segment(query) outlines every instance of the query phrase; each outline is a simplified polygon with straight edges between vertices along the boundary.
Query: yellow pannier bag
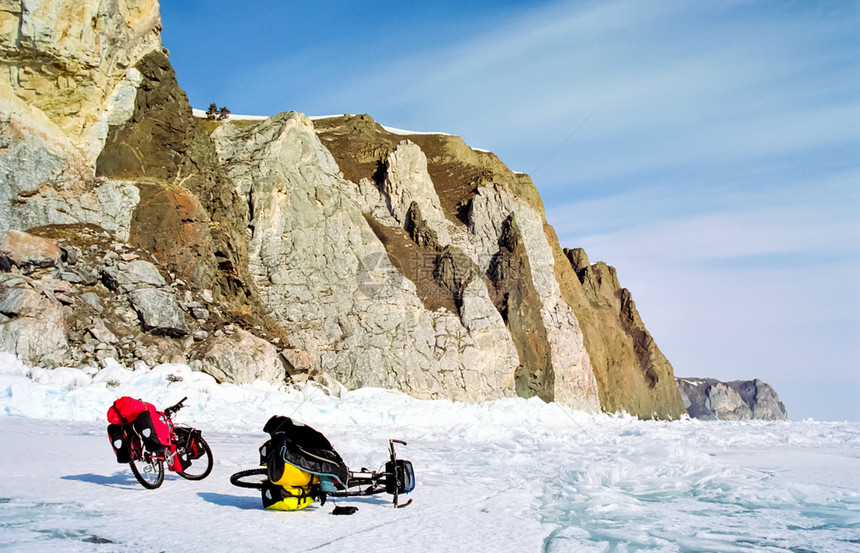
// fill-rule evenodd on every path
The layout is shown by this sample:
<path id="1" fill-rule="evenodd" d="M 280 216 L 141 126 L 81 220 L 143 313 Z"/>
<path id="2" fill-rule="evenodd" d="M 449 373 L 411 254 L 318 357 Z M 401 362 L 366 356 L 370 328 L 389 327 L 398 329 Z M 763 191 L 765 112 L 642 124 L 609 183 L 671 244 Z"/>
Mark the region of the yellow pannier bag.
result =
<path id="1" fill-rule="evenodd" d="M 269 484 L 263 487 L 262 500 L 265 509 L 285 511 L 289 511 L 302 509 L 310 505 L 314 502 L 314 498 L 309 494 L 309 487 L 292 487 L 286 488 Z"/>
<path id="2" fill-rule="evenodd" d="M 283 472 L 278 479 L 265 484 L 262 491 L 262 499 L 264 508 L 274 510 L 288 511 L 302 509 L 314 503 L 314 497 L 312 493 L 312 487 L 319 484 L 319 477 L 288 463 L 284 463 Z"/>
<path id="3" fill-rule="evenodd" d="M 284 463 L 283 473 L 275 480 L 271 480 L 272 484 L 282 486 L 286 488 L 291 487 L 305 487 L 312 483 L 313 478 L 319 478 L 289 463 Z"/>

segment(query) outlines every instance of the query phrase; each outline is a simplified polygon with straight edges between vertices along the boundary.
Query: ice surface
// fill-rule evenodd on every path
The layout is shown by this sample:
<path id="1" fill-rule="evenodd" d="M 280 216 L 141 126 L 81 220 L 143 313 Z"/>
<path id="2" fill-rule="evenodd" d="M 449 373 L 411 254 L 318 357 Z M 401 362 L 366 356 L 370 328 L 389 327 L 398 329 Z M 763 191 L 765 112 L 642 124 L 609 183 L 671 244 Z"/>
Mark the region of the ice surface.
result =
<path id="1" fill-rule="evenodd" d="M 508 399 L 473 405 L 444 401 L 420 401 L 386 389 L 360 389 L 334 398 L 312 384 L 293 389 L 262 383 L 244 386 L 223 385 L 178 363 L 136 371 L 114 364 L 103 370 L 68 368 L 52 371 L 26 367 L 7 354 L 0 354 L 0 551 L 177 551 L 350 551 L 741 552 L 860 552 L 860 423 L 640 421 L 630 417 L 587 414 L 533 399 Z M 388 437 L 408 441 L 399 453 L 414 463 L 417 480 L 412 506 L 393 510 L 386 495 L 340 502 L 360 507 L 353 517 L 331 516 L 332 503 L 293 513 L 263 511 L 257 492 L 230 486 L 230 474 L 257 465 L 264 421 L 274 414 L 292 416 L 324 432 L 351 468 L 376 468 L 385 460 Z M 162 487 L 151 492 L 138 485 L 127 466 L 116 463 L 105 433 L 107 407 L 120 395 L 138 396 L 163 408 L 186 396 L 190 398 L 175 420 L 201 428 L 215 455 L 214 472 L 202 482 L 185 481 L 169 472 Z"/>

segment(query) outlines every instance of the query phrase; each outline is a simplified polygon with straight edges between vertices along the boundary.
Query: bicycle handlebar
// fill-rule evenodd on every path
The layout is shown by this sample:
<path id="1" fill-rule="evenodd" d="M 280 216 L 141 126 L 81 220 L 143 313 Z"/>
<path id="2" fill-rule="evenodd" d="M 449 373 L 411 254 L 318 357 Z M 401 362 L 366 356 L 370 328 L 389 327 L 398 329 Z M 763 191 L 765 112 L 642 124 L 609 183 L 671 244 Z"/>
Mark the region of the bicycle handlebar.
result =
<path id="1" fill-rule="evenodd" d="M 184 402 L 188 399 L 186 396 L 174 405 L 165 409 L 164 412 L 167 417 L 172 417 L 172 415 L 180 410 L 184 406 Z"/>

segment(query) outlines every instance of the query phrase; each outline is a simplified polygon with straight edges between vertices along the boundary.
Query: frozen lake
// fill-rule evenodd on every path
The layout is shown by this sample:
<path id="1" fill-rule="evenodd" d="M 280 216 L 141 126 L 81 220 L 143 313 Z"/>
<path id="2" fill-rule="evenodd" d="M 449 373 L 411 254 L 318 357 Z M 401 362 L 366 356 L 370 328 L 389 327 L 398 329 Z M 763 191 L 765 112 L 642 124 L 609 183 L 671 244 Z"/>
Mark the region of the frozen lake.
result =
<path id="1" fill-rule="evenodd" d="M 815 421 L 730 423 L 686 420 L 673 422 L 641 421 L 625 416 L 591 415 L 535 400 L 509 399 L 476 405 L 416 400 L 395 392 L 367 389 L 332 398 L 314 388 L 280 389 L 262 384 L 242 387 L 219 385 L 179 364 L 134 373 L 115 368 L 111 378 L 94 379 L 75 369 L 51 373 L 26 368 L 0 357 L 0 551 L 210 551 L 253 552 L 287 548 L 291 551 L 478 551 L 609 552 L 860 552 L 860 424 Z M 385 495 L 337 503 L 359 506 L 359 512 L 349 517 L 331 516 L 332 502 L 295 512 L 263 511 L 257 491 L 233 487 L 227 479 L 236 471 L 257 466 L 263 423 L 273 414 L 292 416 L 324 432 L 351 468 L 375 468 L 385 460 L 388 437 L 408 441 L 399 453 L 415 465 L 417 484 L 410 507 L 394 510 Z M 122 395 L 138 396 L 163 408 L 188 395 L 190 401 L 174 420 L 201 428 L 215 455 L 214 472 L 202 482 L 185 481 L 169 472 L 161 489 L 146 491 L 134 479 L 127 466 L 116 463 L 106 436 L 104 414 L 113 400 Z"/>

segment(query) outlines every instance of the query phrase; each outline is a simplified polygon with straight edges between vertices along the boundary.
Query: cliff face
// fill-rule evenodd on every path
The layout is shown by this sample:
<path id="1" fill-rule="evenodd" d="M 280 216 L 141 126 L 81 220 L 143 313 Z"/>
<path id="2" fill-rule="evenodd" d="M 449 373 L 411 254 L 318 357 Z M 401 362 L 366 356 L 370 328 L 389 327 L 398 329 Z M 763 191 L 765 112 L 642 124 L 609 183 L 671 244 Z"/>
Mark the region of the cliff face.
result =
<path id="1" fill-rule="evenodd" d="M 601 262 L 591 265 L 583 249 L 565 249 L 565 253 L 581 284 L 581 295 L 577 302 L 577 314 L 585 331 L 586 343 L 598 382 L 601 404 L 609 412 L 623 410 L 644 418 L 653 413 L 660 417 L 676 418 L 684 413 L 678 388 L 674 384 L 673 368 L 659 349 L 642 322 L 629 290 L 620 286 L 615 269 Z"/>
<path id="2" fill-rule="evenodd" d="M 0 4 L 0 175 L 4 179 L 0 191 L 0 232 L 13 228 L 27 228 L 52 223 L 92 222 L 127 238 L 129 217 L 138 197 L 135 186 L 121 180 L 109 181 L 95 178 L 95 161 L 102 148 L 110 126 L 120 124 L 130 117 L 142 77 L 135 65 L 149 52 L 160 51 L 160 19 L 157 0 L 118 0 L 111 2 L 41 2 L 30 0 L 11 0 Z"/>
<path id="3" fill-rule="evenodd" d="M 472 150 L 457 136 L 417 134 L 404 136 L 386 130 L 366 115 L 332 118 L 314 122 L 315 131 L 353 188 L 359 190 L 365 200 L 364 212 L 389 256 L 416 289 L 417 298 L 441 317 L 450 318 L 456 327 L 495 329 L 484 348 L 489 362 L 498 362 L 503 347 L 506 373 L 505 393 L 559 401 L 588 408 L 598 407 L 597 388 L 579 324 L 554 275 L 554 246 L 546 233 L 540 200 L 528 176 L 512 173 L 493 154 Z"/>
<path id="4" fill-rule="evenodd" d="M 3 124 L 0 164 L 0 234 L 15 228 L 48 239 L 63 255 L 40 267 L 9 261 L 0 291 L 12 306 L 0 318 L 0 334 L 14 327 L 17 339 L 0 341 L 6 351 L 23 352 L 26 305 L 52 313 L 58 353 L 36 352 L 28 360 L 51 366 L 62 362 L 103 363 L 111 356 L 129 363 L 182 360 L 223 380 L 312 378 L 346 385 L 395 387 L 418 397 L 475 401 L 509 396 L 538 397 L 589 410 L 626 411 L 644 417 L 674 418 L 684 412 L 671 369 L 642 324 L 629 293 L 604 264 L 589 265 L 584 253 L 564 252 L 545 220 L 540 197 L 528 176 L 512 172 L 493 154 L 470 149 L 458 136 L 392 133 L 364 115 L 314 120 L 289 111 L 262 121 L 206 121 L 195 118 L 159 43 L 158 4 L 142 1 L 92 2 L 77 10 L 59 1 L 51 13 L 27 1 L 0 6 Z M 55 47 L 57 35 L 81 38 Z M 39 288 L 37 276 L 53 284 Z"/>

